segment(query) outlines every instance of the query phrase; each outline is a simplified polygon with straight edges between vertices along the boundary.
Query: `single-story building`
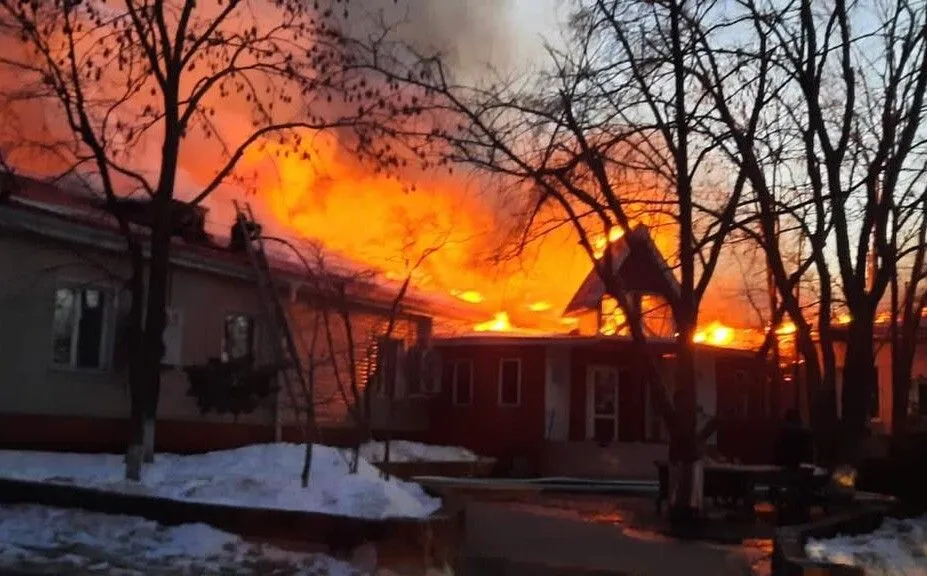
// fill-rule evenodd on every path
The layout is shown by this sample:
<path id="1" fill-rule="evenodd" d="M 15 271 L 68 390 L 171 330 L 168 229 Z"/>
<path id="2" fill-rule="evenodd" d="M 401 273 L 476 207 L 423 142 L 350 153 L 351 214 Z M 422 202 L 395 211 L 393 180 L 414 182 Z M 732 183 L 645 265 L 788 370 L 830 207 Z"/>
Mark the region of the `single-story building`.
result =
<path id="1" fill-rule="evenodd" d="M 394 290 L 379 281 L 359 281 L 347 296 L 355 337 L 353 344 L 357 382 L 365 390 L 379 354 L 388 354 L 386 379 L 371 400 L 373 428 L 401 437 L 462 446 L 505 460 L 523 459 L 535 470 L 561 474 L 614 474 L 613 455 L 635 450 L 652 473 L 652 460 L 665 452 L 667 436 L 641 376 L 641 360 L 623 326 L 621 314 L 592 274 L 581 286 L 566 312 L 578 319 L 574 334 L 527 336 L 511 333 L 450 335 L 434 327 L 472 325 L 482 318 L 482 310 L 460 308 L 457 301 L 412 293 L 403 302 L 392 345 L 384 349 L 378 336 L 389 314 Z M 69 192 L 31 179 L 20 179 L 0 212 L 0 445 L 44 449 L 122 451 L 127 441 L 129 404 L 124 349 L 118 336 L 129 304 L 125 286 L 130 270 L 124 243 L 112 218 L 92 195 Z M 273 362 L 270 339 L 254 271 L 246 253 L 220 237 L 205 232 L 201 216 L 192 231 L 183 227 L 173 239 L 166 344 L 156 437 L 158 451 L 193 452 L 298 437 L 293 402 L 283 391 L 263 399 L 254 410 L 236 415 L 204 412 L 183 368 L 251 356 L 258 362 Z M 756 449 L 757 435 L 744 435 L 737 425 L 773 421 L 778 412 L 764 362 L 748 351 L 700 345 L 697 350 L 699 403 L 702 423 L 719 416 L 724 422 L 716 438 L 718 448 L 748 461 Z M 666 386 L 673 383 L 673 330 L 658 299 L 662 291 L 673 289 L 673 279 L 644 229 L 614 243 L 614 264 L 645 313 L 651 354 L 658 358 Z M 271 271 L 300 342 L 327 303 L 315 292 L 300 263 L 272 253 Z M 330 365 L 316 371 L 316 410 L 324 441 L 340 443 L 356 433 L 350 413 L 352 399 Z M 320 356 L 343 355 L 348 347 L 343 331 L 336 332 L 334 350 L 326 345 Z M 144 217 L 132 229 L 144 237 Z"/>
<path id="2" fill-rule="evenodd" d="M 125 243 L 112 218 L 93 195 L 70 191 L 21 177 L 0 210 L 0 445 L 48 449 L 121 451 L 126 446 L 129 408 L 125 347 L 119 339 L 130 302 L 125 284 L 131 272 Z M 192 231 L 184 227 L 173 240 L 161 391 L 156 432 L 157 450 L 192 452 L 296 437 L 296 411 L 283 391 L 263 399 L 253 411 L 237 414 L 202 413 L 183 368 L 252 356 L 257 364 L 274 362 L 269 332 L 252 265 L 244 251 L 205 233 L 201 217 Z M 358 279 L 346 297 L 354 334 L 353 344 L 360 388 L 364 388 L 379 348 L 378 335 L 388 318 L 395 289 Z M 273 277 L 297 331 L 305 330 L 322 305 L 301 264 L 274 254 L 270 261 Z M 354 427 L 347 408 L 352 398 L 336 380 L 331 367 L 324 363 L 316 372 L 317 417 L 325 438 L 335 442 Z M 391 350 L 422 348 L 430 337 L 434 316 L 432 301 L 412 294 L 405 297 L 392 339 L 404 344 Z M 388 425 L 399 430 L 427 430 L 428 388 L 407 391 L 397 362 L 393 362 L 391 382 L 398 389 Z M 344 330 L 335 330 L 333 352 L 320 343 L 319 357 L 346 353 Z M 383 427 L 385 395 L 378 393 L 372 402 L 374 427 Z M 144 210 L 133 230 L 144 238 Z M 452 318 L 450 304 L 444 303 L 443 318 Z"/>

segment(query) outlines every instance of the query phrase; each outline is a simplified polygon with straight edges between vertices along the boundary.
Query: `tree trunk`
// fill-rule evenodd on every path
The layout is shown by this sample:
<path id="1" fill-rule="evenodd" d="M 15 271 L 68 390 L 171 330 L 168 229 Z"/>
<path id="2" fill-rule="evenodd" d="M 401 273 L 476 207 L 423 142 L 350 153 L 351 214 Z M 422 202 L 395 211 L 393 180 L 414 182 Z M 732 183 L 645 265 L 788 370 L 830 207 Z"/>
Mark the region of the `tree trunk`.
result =
<path id="1" fill-rule="evenodd" d="M 305 447 L 304 458 L 301 477 L 301 484 L 304 489 L 308 487 L 311 472 L 311 468 L 313 452 L 313 444 L 310 438 L 306 440 Z"/>
<path id="2" fill-rule="evenodd" d="M 144 389 L 146 384 L 141 359 L 144 307 L 144 262 L 141 247 L 136 240 L 131 237 L 130 232 L 126 229 L 127 240 L 131 259 L 132 271 L 129 281 L 130 303 L 123 345 L 126 346 L 128 377 L 128 387 L 130 395 L 130 421 L 129 440 L 125 456 L 126 466 L 125 475 L 127 480 L 140 481 L 143 455 Z"/>
<path id="3" fill-rule="evenodd" d="M 893 348 L 892 356 L 892 433 L 895 438 L 903 437 L 907 432 L 907 424 L 912 378 L 913 354 L 906 350 L 900 350 L 896 353 Z"/>
<path id="4" fill-rule="evenodd" d="M 864 440 L 869 419 L 870 406 L 877 388 L 874 350 L 873 349 L 873 324 L 872 315 L 861 315 L 855 317 L 848 329 L 848 335 L 842 392 L 842 413 L 841 456 L 846 463 L 856 464 L 861 454 L 861 447 Z"/>
<path id="5" fill-rule="evenodd" d="M 139 432 L 142 448 L 142 455 L 146 462 L 153 462 L 155 437 L 155 426 L 160 390 L 161 364 L 164 353 L 163 335 L 166 325 L 166 309 L 168 294 L 168 284 L 170 260 L 170 199 L 163 196 L 154 199 L 155 220 L 151 234 L 148 286 L 145 311 L 145 321 L 140 354 L 140 380 L 144 383 L 140 390 L 141 402 L 140 410 L 142 415 Z"/>
<path id="6" fill-rule="evenodd" d="M 671 517 L 683 522 L 697 516 L 698 511 L 694 506 L 698 499 L 694 499 L 695 479 L 695 464 L 698 459 L 696 407 L 697 407 L 695 357 L 692 339 L 694 332 L 694 322 L 682 318 L 677 343 L 677 361 L 675 378 L 673 431 L 670 439 L 669 456 L 671 464 L 677 471 L 675 486 L 670 486 L 673 497 L 671 504 Z"/>

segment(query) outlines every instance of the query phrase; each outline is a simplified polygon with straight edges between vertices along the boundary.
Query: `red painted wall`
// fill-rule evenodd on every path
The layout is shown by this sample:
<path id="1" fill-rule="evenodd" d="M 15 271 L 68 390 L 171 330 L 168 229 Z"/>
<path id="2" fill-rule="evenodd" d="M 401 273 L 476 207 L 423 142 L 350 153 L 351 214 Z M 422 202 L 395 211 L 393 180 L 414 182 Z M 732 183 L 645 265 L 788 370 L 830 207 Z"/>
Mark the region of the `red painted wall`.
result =
<path id="1" fill-rule="evenodd" d="M 432 403 L 430 442 L 463 446 L 482 455 L 499 458 L 518 456 L 531 459 L 539 454 L 544 440 L 545 386 L 546 359 L 544 345 L 468 345 L 439 347 L 443 374 L 441 391 Z M 499 388 L 499 369 L 502 359 L 521 359 L 521 404 L 515 407 L 500 406 L 498 400 Z M 452 363 L 459 360 L 473 361 L 473 403 L 468 406 L 454 405 L 452 397 Z"/>

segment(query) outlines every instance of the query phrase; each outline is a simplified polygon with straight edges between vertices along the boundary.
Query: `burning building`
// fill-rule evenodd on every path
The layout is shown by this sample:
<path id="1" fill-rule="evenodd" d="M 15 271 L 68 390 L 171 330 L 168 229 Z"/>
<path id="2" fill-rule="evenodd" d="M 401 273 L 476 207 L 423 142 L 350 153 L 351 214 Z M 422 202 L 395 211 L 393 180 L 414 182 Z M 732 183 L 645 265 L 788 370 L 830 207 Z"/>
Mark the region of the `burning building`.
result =
<path id="1" fill-rule="evenodd" d="M 396 284 L 384 276 L 358 275 L 352 263 L 329 257 L 324 277 L 280 253 L 269 253 L 270 268 L 281 299 L 287 307 L 304 359 L 313 365 L 315 416 L 323 441 L 342 442 L 364 432 L 357 419 L 362 412 L 368 432 L 391 430 L 392 436 L 463 445 L 505 461 L 525 461 L 535 470 L 583 470 L 576 458 L 580 453 L 587 473 L 614 473 L 607 460 L 628 447 L 660 454 L 668 439 L 642 376 L 642 362 L 593 273 L 582 282 L 565 311 L 576 320 L 566 333 L 516 331 L 502 316 L 483 323 L 483 309 L 458 298 L 411 290 L 395 308 Z M 22 180 L 0 211 L 5 295 L 0 315 L 1 444 L 48 449 L 121 450 L 126 442 L 129 395 L 126 386 L 126 356 L 119 335 L 127 303 L 124 285 L 128 267 L 112 218 L 89 198 L 29 180 Z M 204 232 L 202 217 L 179 222 L 173 250 L 163 375 L 156 436 L 159 450 L 186 452 L 298 437 L 302 399 L 288 390 L 267 388 L 233 401 L 228 388 L 213 394 L 200 374 L 249 359 L 259 365 L 273 364 L 272 341 L 247 255 L 233 244 Z M 753 353 L 713 346 L 714 338 L 698 346 L 698 398 L 703 421 L 719 415 L 734 423 L 767 419 L 773 411 L 764 365 Z M 642 227 L 613 242 L 617 273 L 631 280 L 636 300 L 646 307 L 675 281 Z M 656 303 L 647 311 L 651 351 L 660 358 L 665 386 L 673 385 L 673 332 L 664 313 Z M 327 317 L 349 317 L 349 322 L 320 328 Z M 145 227 L 143 206 L 133 226 L 141 234 Z M 319 277 L 341 287 L 335 292 L 321 288 Z M 313 334 L 322 342 L 317 348 L 309 344 Z M 722 428 L 718 444 L 731 435 Z"/>

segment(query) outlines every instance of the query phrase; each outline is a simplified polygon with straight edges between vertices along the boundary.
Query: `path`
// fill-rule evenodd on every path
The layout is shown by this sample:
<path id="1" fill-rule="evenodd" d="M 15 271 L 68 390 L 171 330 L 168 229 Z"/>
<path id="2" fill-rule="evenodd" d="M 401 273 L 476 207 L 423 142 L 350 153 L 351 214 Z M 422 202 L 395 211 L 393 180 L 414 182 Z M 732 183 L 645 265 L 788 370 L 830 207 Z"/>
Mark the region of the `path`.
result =
<path id="1" fill-rule="evenodd" d="M 580 514 L 538 506 L 486 503 L 473 503 L 468 507 L 466 544 L 467 560 L 465 576 L 505 576 L 602 575 L 667 576 L 681 574 L 741 575 L 750 574 L 750 564 L 758 553 L 749 554 L 743 548 L 672 540 L 654 533 L 631 528 L 619 518 L 611 523 L 591 519 Z"/>

